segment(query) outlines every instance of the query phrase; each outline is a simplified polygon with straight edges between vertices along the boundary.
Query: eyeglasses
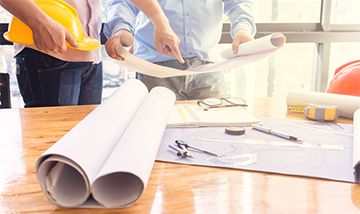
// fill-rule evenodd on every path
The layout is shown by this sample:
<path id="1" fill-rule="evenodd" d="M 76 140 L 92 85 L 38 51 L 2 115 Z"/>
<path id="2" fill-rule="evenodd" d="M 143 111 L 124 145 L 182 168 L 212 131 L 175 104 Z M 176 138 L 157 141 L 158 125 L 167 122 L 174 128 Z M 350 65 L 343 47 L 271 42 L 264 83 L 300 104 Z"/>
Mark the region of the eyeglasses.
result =
<path id="1" fill-rule="evenodd" d="M 243 98 L 231 97 L 227 97 L 229 98 L 208 98 L 200 100 L 196 103 L 201 107 L 205 109 L 203 110 L 207 110 L 211 108 L 233 107 L 240 106 L 244 107 L 248 106 Z"/>

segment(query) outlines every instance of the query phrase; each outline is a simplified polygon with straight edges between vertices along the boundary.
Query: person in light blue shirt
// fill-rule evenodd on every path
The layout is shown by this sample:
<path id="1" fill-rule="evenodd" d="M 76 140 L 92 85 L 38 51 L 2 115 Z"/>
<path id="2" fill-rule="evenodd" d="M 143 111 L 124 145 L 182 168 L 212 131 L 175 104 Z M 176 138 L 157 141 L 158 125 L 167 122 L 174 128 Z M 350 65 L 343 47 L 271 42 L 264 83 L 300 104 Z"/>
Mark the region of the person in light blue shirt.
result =
<path id="1" fill-rule="evenodd" d="M 177 60 L 171 55 L 166 53 L 167 47 L 155 43 L 154 33 L 156 30 L 150 20 L 136 7 L 128 0 L 111 0 L 108 2 L 107 15 L 107 22 L 105 25 L 104 32 L 109 41 L 105 45 L 109 55 L 114 58 L 121 59 L 121 56 L 117 56 L 116 47 L 118 45 L 128 46 L 133 48 L 135 55 L 153 63 L 184 70 L 190 67 L 209 63 L 209 51 L 217 45 L 220 39 L 222 33 L 223 13 L 229 17 L 231 24 L 231 35 L 233 39 L 232 45 L 234 54 L 237 53 L 239 44 L 252 40 L 256 30 L 252 13 L 253 0 L 159 0 L 159 3 L 165 14 L 172 29 L 174 30 L 180 41 L 180 51 L 185 63 L 181 60 Z M 143 81 L 149 89 L 158 85 L 167 87 L 175 92 L 178 100 L 185 99 L 200 99 L 210 97 L 216 97 L 227 96 L 229 93 L 222 71 L 213 73 L 166 78 L 160 79 L 141 74 L 137 74 L 137 78 Z"/>

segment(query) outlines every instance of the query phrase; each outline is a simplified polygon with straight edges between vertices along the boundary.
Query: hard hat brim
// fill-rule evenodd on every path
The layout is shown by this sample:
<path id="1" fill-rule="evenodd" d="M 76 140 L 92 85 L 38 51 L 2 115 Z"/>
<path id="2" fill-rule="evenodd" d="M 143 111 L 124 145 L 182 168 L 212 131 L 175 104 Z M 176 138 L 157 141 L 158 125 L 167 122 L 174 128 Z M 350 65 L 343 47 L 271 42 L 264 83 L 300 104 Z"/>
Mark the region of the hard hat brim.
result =
<path id="1" fill-rule="evenodd" d="M 96 50 L 100 48 L 100 42 L 96 39 L 91 37 L 85 36 L 82 41 L 78 43 L 78 47 L 76 48 L 68 44 L 67 45 L 69 48 L 78 50 L 87 51 L 91 51 Z"/>
<path id="2" fill-rule="evenodd" d="M 83 40 L 80 42 L 78 42 L 78 47 L 74 47 L 67 43 L 66 42 L 67 47 L 72 49 L 84 51 L 91 51 L 96 50 L 100 48 L 100 44 L 98 40 L 94 38 L 85 36 Z M 11 42 L 26 45 L 32 46 L 35 45 L 31 42 L 32 43 L 27 43 L 23 41 L 17 41 L 17 39 L 10 36 L 12 35 L 8 32 L 5 32 L 3 35 L 5 39 Z"/>

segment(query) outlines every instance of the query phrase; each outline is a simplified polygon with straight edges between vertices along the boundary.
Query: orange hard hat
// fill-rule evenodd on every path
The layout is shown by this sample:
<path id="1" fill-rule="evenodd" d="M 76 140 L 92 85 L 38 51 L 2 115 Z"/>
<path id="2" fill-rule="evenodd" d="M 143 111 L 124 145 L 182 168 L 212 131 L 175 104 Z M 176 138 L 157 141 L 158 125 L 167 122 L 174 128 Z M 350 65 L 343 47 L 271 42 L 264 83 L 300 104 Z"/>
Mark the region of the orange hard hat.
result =
<path id="1" fill-rule="evenodd" d="M 335 74 L 328 87 L 327 92 L 330 93 L 349 95 L 356 96 L 360 96 L 360 60 L 356 60 L 345 64 L 336 69 Z"/>

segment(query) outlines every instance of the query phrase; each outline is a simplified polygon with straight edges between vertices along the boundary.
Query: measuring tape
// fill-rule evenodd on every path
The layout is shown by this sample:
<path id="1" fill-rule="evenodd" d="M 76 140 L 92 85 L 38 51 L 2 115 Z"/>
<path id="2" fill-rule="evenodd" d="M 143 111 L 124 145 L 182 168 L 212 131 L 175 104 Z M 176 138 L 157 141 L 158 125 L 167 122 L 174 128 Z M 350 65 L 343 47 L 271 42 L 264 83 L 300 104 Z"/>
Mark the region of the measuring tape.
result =
<path id="1" fill-rule="evenodd" d="M 312 120 L 321 121 L 334 121 L 338 118 L 339 112 L 338 107 L 334 105 L 329 105 L 319 104 L 309 103 L 308 105 L 304 107 L 304 113 L 306 117 Z"/>
<path id="2" fill-rule="evenodd" d="M 288 105 L 287 107 L 287 111 L 289 112 L 302 113 L 304 112 L 304 106 L 294 105 Z"/>

